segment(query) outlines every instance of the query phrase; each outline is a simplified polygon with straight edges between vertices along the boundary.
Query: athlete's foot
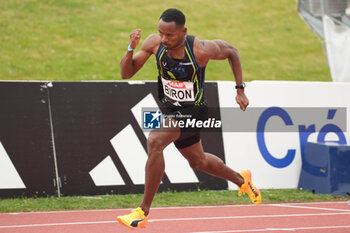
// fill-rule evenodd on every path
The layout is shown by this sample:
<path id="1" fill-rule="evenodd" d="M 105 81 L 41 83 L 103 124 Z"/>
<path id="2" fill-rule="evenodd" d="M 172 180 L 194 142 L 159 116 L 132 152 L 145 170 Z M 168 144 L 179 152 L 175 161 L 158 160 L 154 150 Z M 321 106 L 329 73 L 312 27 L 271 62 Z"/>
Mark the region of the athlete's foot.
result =
<path id="1" fill-rule="evenodd" d="M 138 208 L 134 210 L 129 214 L 121 216 L 118 216 L 117 221 L 118 219 L 118 222 L 132 229 L 139 227 L 145 227 L 147 224 L 148 220 L 148 216 L 145 216 L 144 212 L 139 206 Z"/>
<path id="2" fill-rule="evenodd" d="M 240 173 L 243 178 L 244 178 L 244 185 L 243 183 L 239 190 L 239 196 L 241 196 L 243 194 L 247 193 L 253 203 L 256 205 L 260 204 L 262 200 L 261 194 L 258 188 L 255 187 L 252 182 L 251 175 L 251 171 L 247 169 L 246 170 L 242 170 Z"/>

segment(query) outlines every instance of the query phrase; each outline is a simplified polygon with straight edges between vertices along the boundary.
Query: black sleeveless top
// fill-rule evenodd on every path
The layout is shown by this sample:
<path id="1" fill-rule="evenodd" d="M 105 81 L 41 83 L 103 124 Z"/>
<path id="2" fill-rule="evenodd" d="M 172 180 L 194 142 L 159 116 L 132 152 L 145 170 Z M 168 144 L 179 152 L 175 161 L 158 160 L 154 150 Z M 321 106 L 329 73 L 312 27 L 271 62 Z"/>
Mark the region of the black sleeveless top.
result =
<path id="1" fill-rule="evenodd" d="M 187 34 L 185 44 L 185 55 L 183 59 L 175 59 L 167 56 L 167 51 L 164 47 L 162 42 L 160 45 L 156 55 L 157 63 L 157 67 L 159 72 L 158 79 L 158 92 L 160 103 L 170 103 L 175 106 L 181 107 L 190 106 L 200 106 L 206 104 L 204 93 L 205 67 L 199 67 L 195 59 L 193 52 L 193 45 L 195 37 Z"/>

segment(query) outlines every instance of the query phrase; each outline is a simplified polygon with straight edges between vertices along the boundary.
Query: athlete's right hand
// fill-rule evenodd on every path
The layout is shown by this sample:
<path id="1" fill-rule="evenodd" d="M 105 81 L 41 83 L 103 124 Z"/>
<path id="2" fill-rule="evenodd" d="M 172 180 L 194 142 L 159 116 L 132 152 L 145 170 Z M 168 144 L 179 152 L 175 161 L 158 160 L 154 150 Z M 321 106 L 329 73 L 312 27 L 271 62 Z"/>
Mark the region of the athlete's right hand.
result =
<path id="1" fill-rule="evenodd" d="M 133 31 L 130 35 L 130 44 L 131 48 L 135 49 L 137 46 L 141 38 L 141 29 L 137 29 Z"/>

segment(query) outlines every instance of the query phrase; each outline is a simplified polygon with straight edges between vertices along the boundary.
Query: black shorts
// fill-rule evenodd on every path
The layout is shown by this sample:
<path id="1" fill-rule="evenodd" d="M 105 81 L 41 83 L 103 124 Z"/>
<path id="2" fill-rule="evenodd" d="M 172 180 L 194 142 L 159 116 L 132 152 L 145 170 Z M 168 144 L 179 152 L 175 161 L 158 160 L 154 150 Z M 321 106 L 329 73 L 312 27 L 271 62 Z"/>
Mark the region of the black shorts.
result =
<path id="1" fill-rule="evenodd" d="M 161 104 L 161 111 L 165 117 L 170 117 L 178 122 L 181 121 L 194 120 L 192 119 L 204 121 L 208 119 L 208 109 L 207 105 L 195 106 L 181 107 L 177 107 L 169 103 Z M 192 145 L 200 141 L 200 132 L 202 128 L 192 127 L 180 127 L 180 136 L 174 143 L 177 148 L 182 149 Z"/>

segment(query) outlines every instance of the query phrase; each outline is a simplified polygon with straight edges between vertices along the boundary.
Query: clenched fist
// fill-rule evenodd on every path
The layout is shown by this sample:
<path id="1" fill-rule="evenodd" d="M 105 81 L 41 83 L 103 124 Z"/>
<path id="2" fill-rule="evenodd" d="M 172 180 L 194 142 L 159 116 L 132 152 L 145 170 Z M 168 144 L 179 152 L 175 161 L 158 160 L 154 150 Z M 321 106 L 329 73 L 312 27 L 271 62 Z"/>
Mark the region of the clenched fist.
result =
<path id="1" fill-rule="evenodd" d="M 130 35 L 130 47 L 133 49 L 135 49 L 137 46 L 141 38 L 141 29 L 137 29 L 133 31 Z"/>
<path id="2" fill-rule="evenodd" d="M 248 105 L 249 105 L 249 101 L 244 92 L 238 91 L 237 95 L 236 96 L 236 101 L 240 107 L 241 109 L 241 110 L 245 111 Z"/>

